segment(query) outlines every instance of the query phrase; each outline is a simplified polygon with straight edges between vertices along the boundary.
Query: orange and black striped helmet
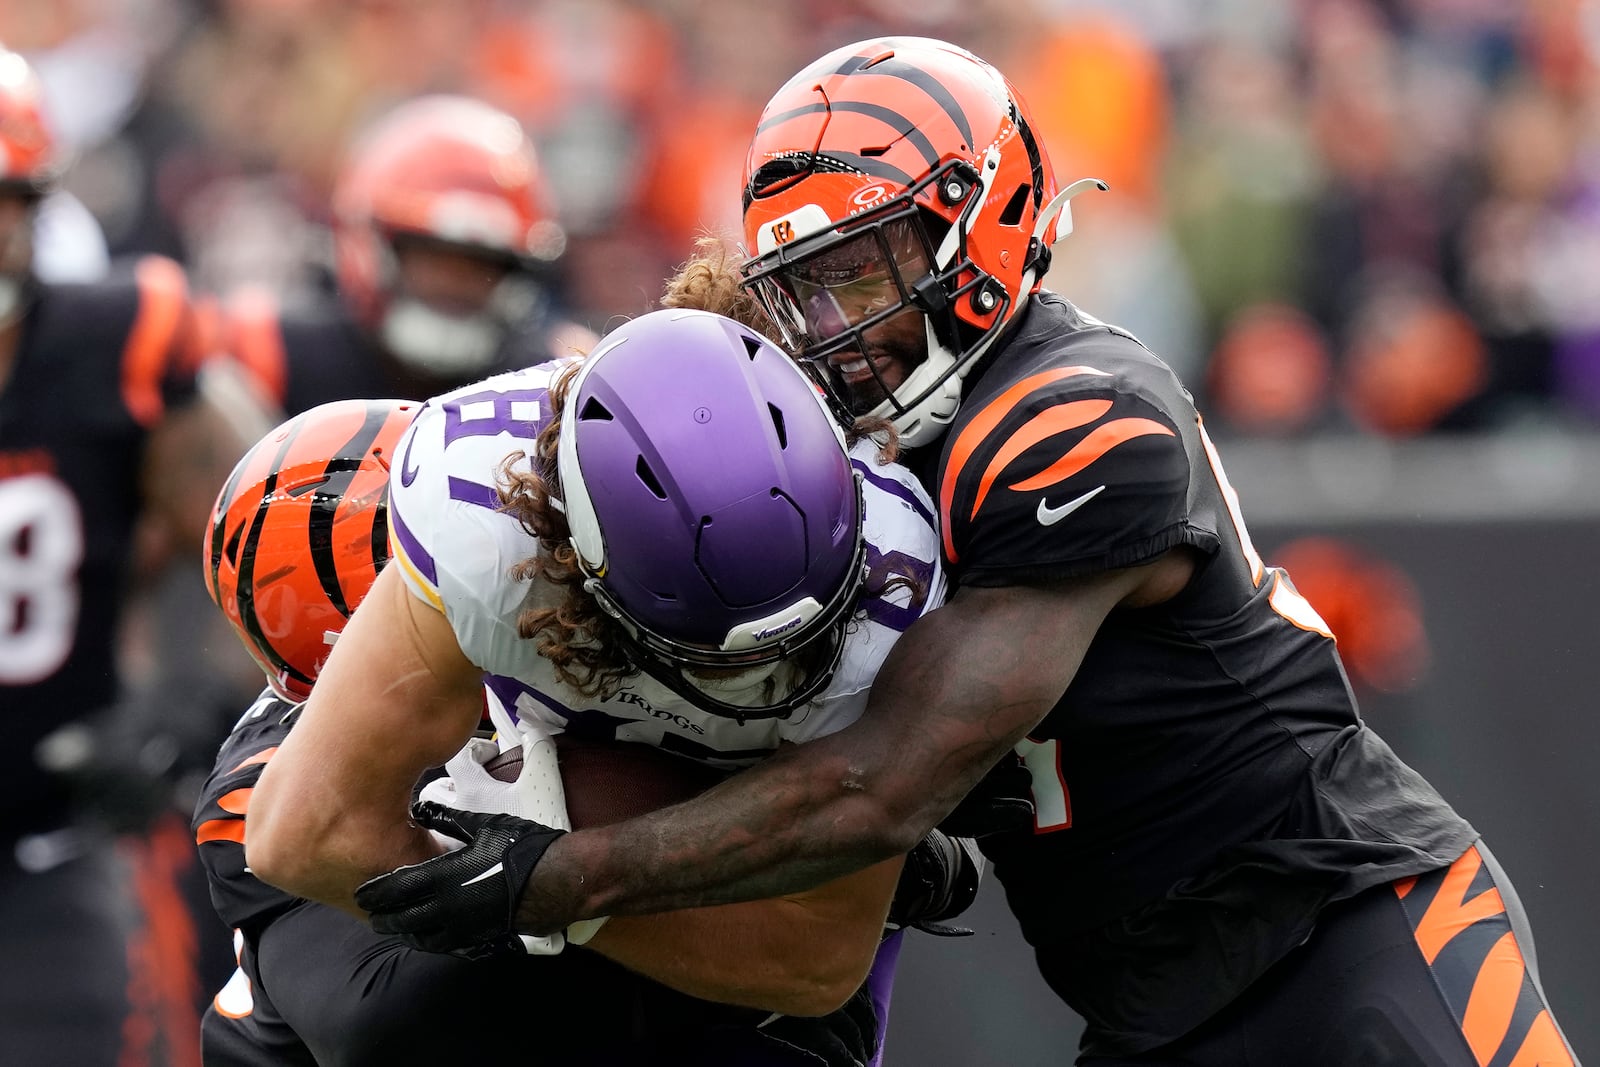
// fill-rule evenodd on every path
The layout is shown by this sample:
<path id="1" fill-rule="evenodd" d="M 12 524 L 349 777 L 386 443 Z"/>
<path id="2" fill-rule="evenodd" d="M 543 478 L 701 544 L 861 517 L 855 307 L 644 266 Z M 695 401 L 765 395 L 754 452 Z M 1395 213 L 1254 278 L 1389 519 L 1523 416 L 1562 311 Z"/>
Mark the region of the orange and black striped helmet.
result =
<path id="1" fill-rule="evenodd" d="M 388 559 L 388 475 L 394 448 L 421 405 L 399 400 L 346 400 L 315 407 L 283 423 L 254 445 L 238 463 L 216 500 L 203 544 L 203 569 L 207 589 L 279 696 L 296 704 L 306 699 L 332 644 Z"/>
<path id="2" fill-rule="evenodd" d="M 48 191 L 59 175 L 60 164 L 54 135 L 45 117 L 41 83 L 24 56 L 0 46 L 0 188 L 40 195 Z"/>
<path id="3" fill-rule="evenodd" d="M 565 248 L 565 234 L 556 219 L 548 185 L 530 137 L 513 115 L 471 97 L 437 93 L 402 102 L 359 133 L 343 159 L 333 195 L 335 269 L 340 291 L 362 323 L 381 334 L 392 355 L 437 379 L 466 382 L 491 371 L 495 348 L 456 341 L 436 331 L 449 328 L 450 316 L 412 340 L 403 314 L 395 318 L 405 299 L 395 260 L 397 243 L 409 239 L 441 244 L 510 269 L 505 282 L 483 313 L 486 327 L 497 334 L 518 327 L 538 303 L 540 290 Z"/>
<path id="4" fill-rule="evenodd" d="M 781 88 L 764 110 L 746 162 L 743 217 L 746 246 L 756 256 L 745 265 L 746 282 L 829 392 L 855 415 L 869 411 L 894 419 L 906 444 L 920 444 L 936 436 L 955 414 L 962 374 L 1018 312 L 1047 266 L 1061 206 L 1051 166 L 1019 94 L 999 71 L 963 48 L 923 37 L 885 37 L 837 49 L 808 66 Z M 897 389 L 851 390 L 838 368 L 870 350 L 861 334 L 909 309 L 927 316 L 928 356 Z M 874 298 L 853 303 L 846 291 L 866 276 L 875 287 Z"/>

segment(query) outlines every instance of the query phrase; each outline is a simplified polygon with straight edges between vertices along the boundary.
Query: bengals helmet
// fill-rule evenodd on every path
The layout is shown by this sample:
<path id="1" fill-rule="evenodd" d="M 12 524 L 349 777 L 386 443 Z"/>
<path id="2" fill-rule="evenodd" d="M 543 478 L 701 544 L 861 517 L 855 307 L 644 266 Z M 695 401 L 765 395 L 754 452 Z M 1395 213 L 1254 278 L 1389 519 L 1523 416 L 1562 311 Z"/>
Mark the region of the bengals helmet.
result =
<path id="1" fill-rule="evenodd" d="M 494 370 L 506 335 L 543 315 L 549 273 L 565 247 L 565 235 L 553 217 L 544 179 L 530 139 L 513 116 L 469 97 L 433 95 L 402 103 L 356 139 L 341 169 L 333 196 L 335 269 L 341 291 L 362 324 L 380 336 L 386 350 L 409 369 L 449 383 L 463 382 Z M 395 249 L 407 241 L 424 242 L 470 256 L 505 274 L 485 307 L 469 314 L 431 308 L 402 291 Z"/>
<path id="2" fill-rule="evenodd" d="M 0 48 L 0 191 L 41 196 L 50 189 L 59 175 L 59 164 L 54 136 L 44 117 L 41 84 L 23 55 Z"/>
<path id="3" fill-rule="evenodd" d="M 747 284 L 825 389 L 852 415 L 871 413 L 893 419 L 906 445 L 926 444 L 955 416 L 962 377 L 1020 310 L 1046 270 L 1065 201 L 1092 180 L 1060 193 L 1021 96 L 999 71 L 963 48 L 923 37 L 886 37 L 844 47 L 814 61 L 780 89 L 763 111 L 746 163 L 743 218 L 746 247 L 755 255 L 744 267 Z M 923 314 L 928 356 L 891 390 L 868 359 L 877 388 L 852 401 L 840 353 L 868 353 L 862 334 L 908 310 Z M 865 279 L 879 296 L 862 305 L 846 295 Z"/>
<path id="4" fill-rule="evenodd" d="M 279 697 L 296 704 L 306 700 L 334 641 L 388 559 L 388 475 L 394 448 L 421 404 L 395 400 L 346 400 L 315 407 L 283 423 L 255 444 L 237 464 L 216 500 L 202 545 L 205 586 Z"/>

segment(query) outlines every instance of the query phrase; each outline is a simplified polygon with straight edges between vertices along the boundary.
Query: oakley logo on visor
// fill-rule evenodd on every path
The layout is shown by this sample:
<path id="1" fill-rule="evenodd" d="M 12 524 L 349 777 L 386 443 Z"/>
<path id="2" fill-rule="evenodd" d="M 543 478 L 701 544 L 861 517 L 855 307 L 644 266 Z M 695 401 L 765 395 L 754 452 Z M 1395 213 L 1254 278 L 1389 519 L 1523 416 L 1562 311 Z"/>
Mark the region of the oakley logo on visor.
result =
<path id="1" fill-rule="evenodd" d="M 858 208 L 867 208 L 877 203 L 885 198 L 889 192 L 887 188 L 880 184 L 874 184 L 858 191 L 851 198 L 851 203 Z"/>

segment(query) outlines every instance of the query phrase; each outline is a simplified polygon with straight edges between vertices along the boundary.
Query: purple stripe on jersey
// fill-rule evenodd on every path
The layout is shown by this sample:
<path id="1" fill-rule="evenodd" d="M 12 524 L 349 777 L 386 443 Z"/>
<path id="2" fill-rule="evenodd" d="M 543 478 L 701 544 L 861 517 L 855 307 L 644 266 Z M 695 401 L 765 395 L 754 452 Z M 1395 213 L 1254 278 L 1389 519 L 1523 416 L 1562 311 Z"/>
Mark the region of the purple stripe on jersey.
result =
<path id="1" fill-rule="evenodd" d="M 564 719 L 571 720 L 576 713 L 575 709 L 568 707 L 553 699 L 547 694 L 511 677 L 489 674 L 485 674 L 484 683 L 495 695 L 516 720 L 520 721 L 517 705 L 518 698 L 525 694 L 557 713 Z"/>
<path id="2" fill-rule="evenodd" d="M 910 487 L 898 480 L 876 474 L 868 463 L 852 458 L 851 463 L 856 470 L 860 471 L 865 479 L 877 488 L 906 502 L 932 527 L 936 527 L 934 516 Z"/>
<path id="3" fill-rule="evenodd" d="M 450 499 L 464 502 L 496 510 L 500 507 L 500 501 L 495 488 L 450 475 L 447 479 L 448 493 Z"/>
<path id="4" fill-rule="evenodd" d="M 875 1009 L 878 1050 L 870 1062 L 869 1067 L 878 1067 L 883 1061 L 885 1040 L 887 1033 L 892 987 L 905 930 L 898 930 L 883 939 L 877 952 L 865 984 Z"/>
<path id="5" fill-rule="evenodd" d="M 399 544 L 406 558 L 419 573 L 436 588 L 438 584 L 436 563 L 409 530 L 392 499 L 387 513 L 391 532 Z"/>

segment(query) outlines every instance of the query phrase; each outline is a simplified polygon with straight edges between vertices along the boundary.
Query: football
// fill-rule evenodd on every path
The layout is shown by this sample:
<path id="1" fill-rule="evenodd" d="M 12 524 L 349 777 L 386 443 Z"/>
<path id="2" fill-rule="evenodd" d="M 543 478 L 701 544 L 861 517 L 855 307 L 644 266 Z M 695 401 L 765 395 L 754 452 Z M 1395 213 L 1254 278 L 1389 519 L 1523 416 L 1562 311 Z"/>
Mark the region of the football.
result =
<path id="1" fill-rule="evenodd" d="M 483 764 L 485 770 L 493 777 L 502 782 L 515 782 L 521 773 L 524 761 L 522 748 L 519 746 L 499 753 Z"/>
<path id="2" fill-rule="evenodd" d="M 588 741 L 560 733 L 554 738 L 571 822 L 575 829 L 609 824 L 688 799 L 724 779 L 726 773 L 642 744 Z M 515 762 L 520 770 L 521 753 L 517 750 Z"/>

